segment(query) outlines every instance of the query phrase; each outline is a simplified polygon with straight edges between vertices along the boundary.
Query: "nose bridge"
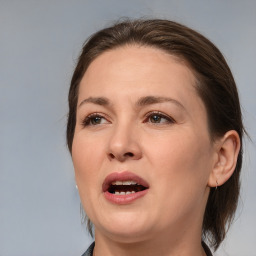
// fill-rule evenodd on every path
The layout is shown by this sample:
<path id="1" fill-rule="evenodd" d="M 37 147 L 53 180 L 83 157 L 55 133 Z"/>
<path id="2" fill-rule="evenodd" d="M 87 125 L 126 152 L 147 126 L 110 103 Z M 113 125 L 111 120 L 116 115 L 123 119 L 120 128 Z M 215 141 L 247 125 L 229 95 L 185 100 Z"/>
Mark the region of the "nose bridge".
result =
<path id="1" fill-rule="evenodd" d="M 136 123 L 131 121 L 124 117 L 124 118 L 115 124 L 114 126 L 109 140 L 108 153 L 111 159 L 116 159 L 120 161 L 123 161 L 128 158 L 137 159 L 141 158 L 141 152 L 139 144 L 138 136 L 138 132 L 137 128 Z"/>

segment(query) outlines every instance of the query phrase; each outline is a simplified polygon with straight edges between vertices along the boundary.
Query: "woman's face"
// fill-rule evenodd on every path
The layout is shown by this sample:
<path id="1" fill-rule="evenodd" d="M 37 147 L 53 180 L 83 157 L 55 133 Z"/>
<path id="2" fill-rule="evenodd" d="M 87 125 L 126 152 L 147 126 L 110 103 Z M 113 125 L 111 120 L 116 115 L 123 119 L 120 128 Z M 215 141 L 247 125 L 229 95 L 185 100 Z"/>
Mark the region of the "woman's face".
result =
<path id="1" fill-rule="evenodd" d="M 175 57 L 160 50 L 148 47 L 132 46 L 126 46 L 103 53 L 91 63 L 80 84 L 77 111 L 77 120 L 72 149 L 72 155 L 77 183 L 82 203 L 87 214 L 94 224 L 96 234 L 108 236 L 121 241 L 138 241 L 162 234 L 181 234 L 190 230 L 196 230 L 200 235 L 203 215 L 209 191 L 207 184 L 209 176 L 214 164 L 214 146 L 210 140 L 207 124 L 207 116 L 205 107 L 195 90 L 195 78 L 189 67 Z"/>

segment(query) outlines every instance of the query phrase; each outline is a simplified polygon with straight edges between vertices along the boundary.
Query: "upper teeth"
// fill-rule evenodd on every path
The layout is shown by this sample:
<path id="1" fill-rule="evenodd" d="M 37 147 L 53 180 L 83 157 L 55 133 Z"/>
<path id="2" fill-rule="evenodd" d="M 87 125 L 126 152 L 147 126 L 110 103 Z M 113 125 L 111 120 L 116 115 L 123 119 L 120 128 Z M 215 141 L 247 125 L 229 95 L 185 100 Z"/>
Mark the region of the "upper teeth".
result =
<path id="1" fill-rule="evenodd" d="M 112 185 L 134 185 L 138 184 L 134 181 L 116 181 L 112 182 Z"/>

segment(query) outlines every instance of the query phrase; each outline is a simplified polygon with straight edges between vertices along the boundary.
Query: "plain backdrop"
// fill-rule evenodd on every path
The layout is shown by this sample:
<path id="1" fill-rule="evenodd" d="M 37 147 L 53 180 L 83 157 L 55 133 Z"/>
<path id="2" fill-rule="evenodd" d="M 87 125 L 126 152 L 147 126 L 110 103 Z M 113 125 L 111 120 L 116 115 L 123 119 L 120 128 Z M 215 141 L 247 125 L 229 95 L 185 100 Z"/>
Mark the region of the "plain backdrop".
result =
<path id="1" fill-rule="evenodd" d="M 256 255 L 255 249 L 256 237 L 256 185 L 256 149 L 255 145 L 256 135 L 256 22 L 256 1 L 242 0 L 130 0 L 40 0 L 0 0 L 0 256 L 80 256 L 92 241 L 80 219 L 80 201 L 75 185 L 72 163 L 65 142 L 65 132 L 67 108 L 67 97 L 70 79 L 83 43 L 90 34 L 110 24 L 121 17 L 154 17 L 171 19 L 192 27 L 206 36 L 218 46 L 226 58 L 233 72 L 240 93 L 245 125 L 253 141 L 246 140 L 241 199 L 235 220 L 226 240 L 215 255 L 248 256 Z"/>

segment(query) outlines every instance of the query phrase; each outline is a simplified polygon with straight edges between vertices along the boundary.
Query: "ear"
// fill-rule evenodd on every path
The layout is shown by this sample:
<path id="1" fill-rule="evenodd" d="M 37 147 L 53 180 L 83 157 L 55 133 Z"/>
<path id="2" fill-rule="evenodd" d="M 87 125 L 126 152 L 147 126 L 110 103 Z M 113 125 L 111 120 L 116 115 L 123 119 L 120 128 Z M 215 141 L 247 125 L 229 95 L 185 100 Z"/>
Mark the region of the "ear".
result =
<path id="1" fill-rule="evenodd" d="M 216 146 L 216 157 L 214 160 L 214 164 L 208 180 L 208 186 L 213 187 L 220 186 L 224 184 L 231 176 L 233 173 L 235 169 L 240 148 L 240 138 L 238 134 L 235 130 L 229 130 L 223 137 L 219 138 L 215 144 Z"/>

